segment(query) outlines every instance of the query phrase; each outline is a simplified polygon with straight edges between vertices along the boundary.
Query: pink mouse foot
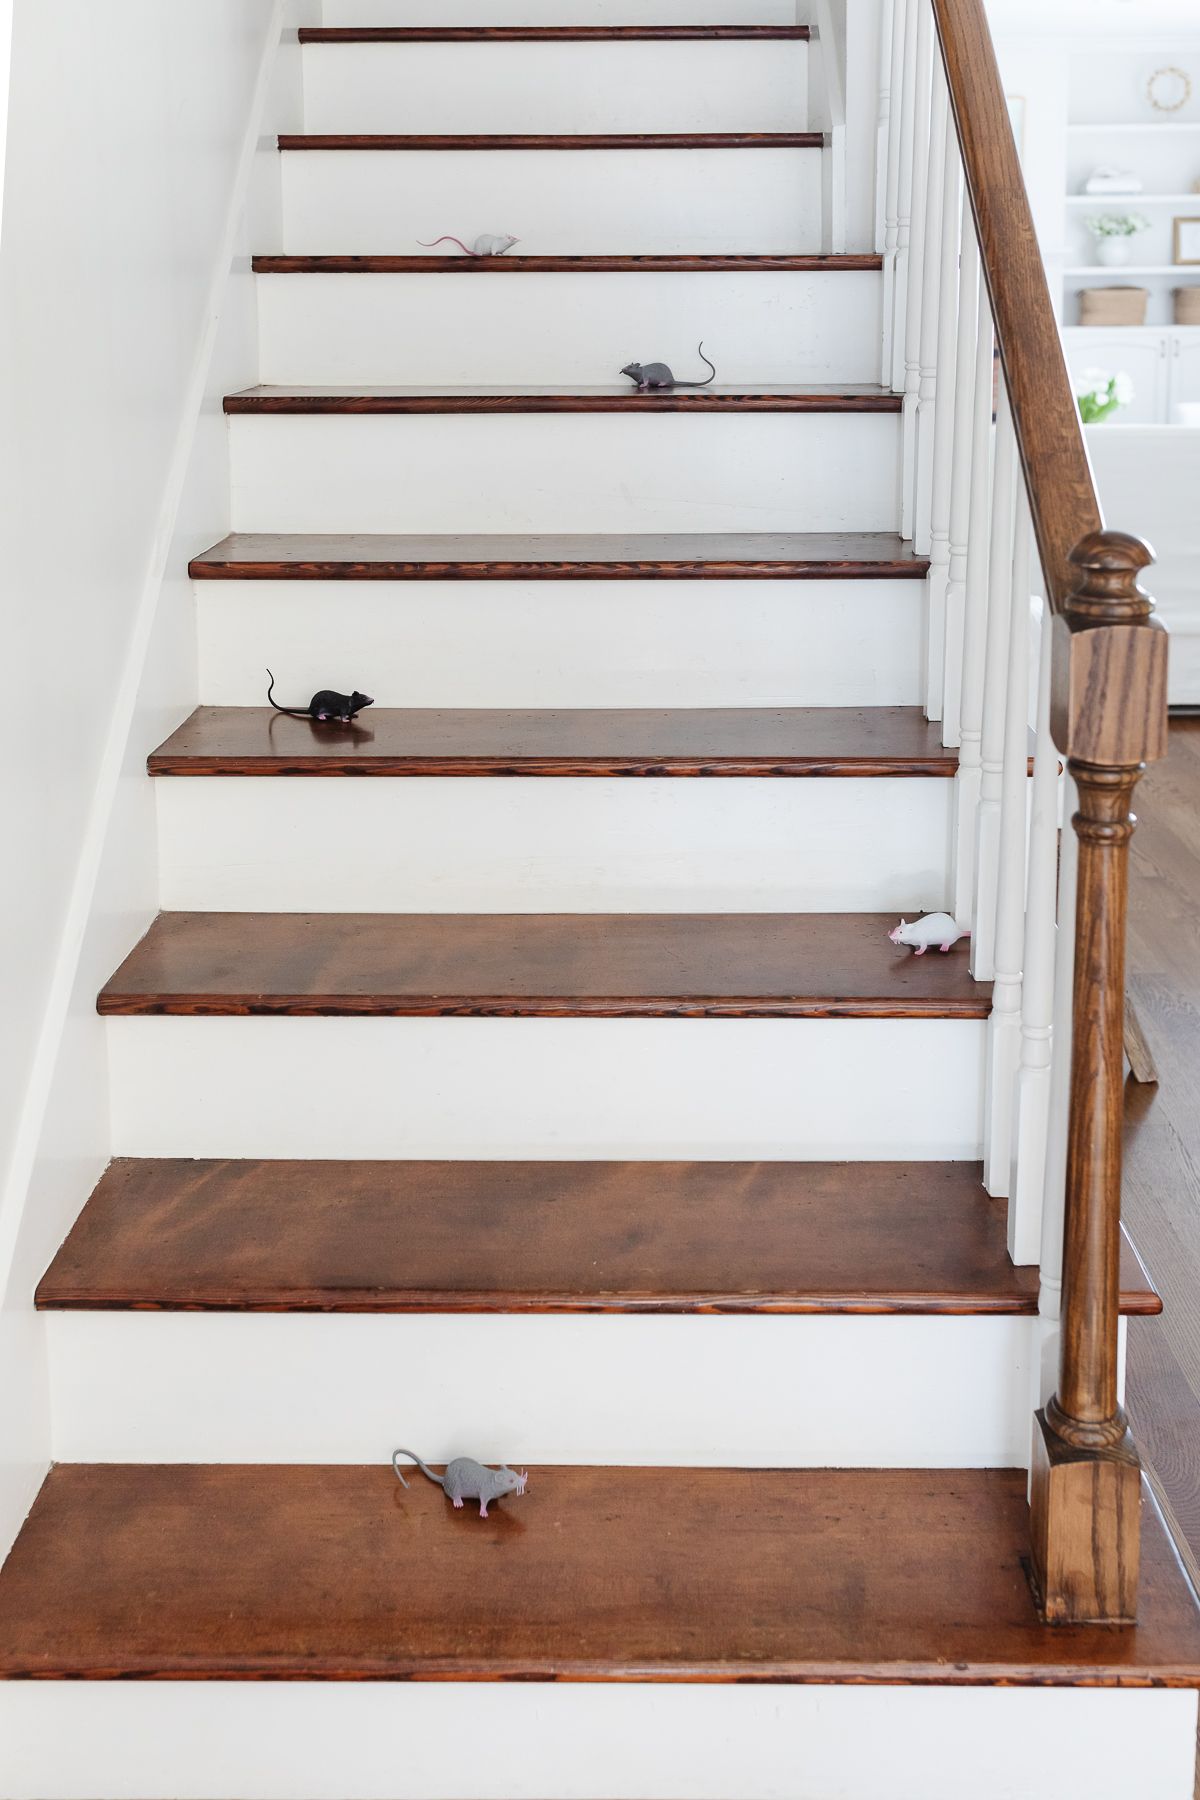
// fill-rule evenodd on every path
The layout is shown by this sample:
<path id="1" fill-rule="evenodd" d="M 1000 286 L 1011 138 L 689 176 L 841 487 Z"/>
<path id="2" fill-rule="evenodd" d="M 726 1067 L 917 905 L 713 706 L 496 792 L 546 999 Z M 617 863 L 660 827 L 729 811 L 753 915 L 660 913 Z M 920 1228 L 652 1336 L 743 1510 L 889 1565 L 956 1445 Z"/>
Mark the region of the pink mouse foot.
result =
<path id="1" fill-rule="evenodd" d="M 461 1509 L 464 1504 L 463 1499 L 458 1496 L 452 1497 L 452 1505 L 457 1509 Z"/>
<path id="2" fill-rule="evenodd" d="M 921 945 L 915 949 L 915 956 L 921 956 L 925 954 L 927 946 L 925 945 Z"/>
<path id="3" fill-rule="evenodd" d="M 940 944 L 940 951 L 944 954 L 948 952 L 952 947 L 950 942 Z"/>
<path id="4" fill-rule="evenodd" d="M 486 1502 L 482 1501 L 480 1503 L 480 1518 L 487 1518 L 488 1516 L 487 1506 Z"/>

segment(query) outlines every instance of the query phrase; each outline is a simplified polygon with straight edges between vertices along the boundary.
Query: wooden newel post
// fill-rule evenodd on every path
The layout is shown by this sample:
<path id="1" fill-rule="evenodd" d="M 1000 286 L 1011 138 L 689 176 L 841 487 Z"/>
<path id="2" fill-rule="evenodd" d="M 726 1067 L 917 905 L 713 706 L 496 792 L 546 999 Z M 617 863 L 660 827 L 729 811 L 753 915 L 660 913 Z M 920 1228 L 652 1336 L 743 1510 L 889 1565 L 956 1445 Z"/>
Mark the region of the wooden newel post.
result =
<path id="1" fill-rule="evenodd" d="M 1130 1622 L 1136 1617 L 1141 1481 L 1139 1460 L 1118 1395 L 1118 1321 L 1126 910 L 1132 793 L 1146 762 L 1166 755 L 1166 637 L 1137 578 L 1154 557 L 1143 541 L 1114 531 L 1094 531 L 1070 552 L 1079 581 L 1054 626 L 1052 733 L 1078 789 L 1079 809 L 1072 822 L 1079 844 L 1059 1379 L 1057 1393 L 1035 1417 L 1031 1492 L 1033 1559 L 1043 1615 L 1050 1622 Z"/>

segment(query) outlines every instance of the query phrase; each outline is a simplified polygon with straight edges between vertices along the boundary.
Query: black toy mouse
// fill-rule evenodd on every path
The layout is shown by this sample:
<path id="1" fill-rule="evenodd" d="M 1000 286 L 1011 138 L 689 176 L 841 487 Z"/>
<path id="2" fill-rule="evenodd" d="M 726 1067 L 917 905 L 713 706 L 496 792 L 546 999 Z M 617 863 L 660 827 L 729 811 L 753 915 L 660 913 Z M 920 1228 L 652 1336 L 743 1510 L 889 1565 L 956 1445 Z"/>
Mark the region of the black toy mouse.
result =
<path id="1" fill-rule="evenodd" d="M 293 717 L 308 718 L 314 722 L 348 726 L 360 711 L 373 704 L 373 698 L 356 690 L 352 695 L 346 695 L 334 690 L 322 690 L 315 693 L 306 709 L 293 709 L 281 706 L 273 700 L 274 676 L 268 668 L 270 683 L 267 694 L 268 703 L 277 711 Z"/>
<path id="2" fill-rule="evenodd" d="M 704 355 L 702 342 L 698 348 L 698 354 L 712 372 L 706 379 L 698 381 L 687 381 L 677 379 L 668 365 L 661 362 L 642 363 L 634 362 L 624 366 L 620 372 L 634 381 L 639 392 L 684 388 L 700 388 L 711 384 L 716 378 L 715 365 Z"/>

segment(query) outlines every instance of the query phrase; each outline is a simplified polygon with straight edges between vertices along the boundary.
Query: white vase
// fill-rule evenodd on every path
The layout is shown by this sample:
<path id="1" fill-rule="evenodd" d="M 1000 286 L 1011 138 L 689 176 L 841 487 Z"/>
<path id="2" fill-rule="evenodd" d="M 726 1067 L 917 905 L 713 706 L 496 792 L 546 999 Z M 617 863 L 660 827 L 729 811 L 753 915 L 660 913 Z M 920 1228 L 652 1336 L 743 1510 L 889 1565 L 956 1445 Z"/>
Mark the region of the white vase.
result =
<path id="1" fill-rule="evenodd" d="M 1108 267 L 1124 266 L 1130 262 L 1134 241 L 1132 237 L 1123 236 L 1100 237 L 1096 241 L 1096 256 L 1098 264 Z"/>

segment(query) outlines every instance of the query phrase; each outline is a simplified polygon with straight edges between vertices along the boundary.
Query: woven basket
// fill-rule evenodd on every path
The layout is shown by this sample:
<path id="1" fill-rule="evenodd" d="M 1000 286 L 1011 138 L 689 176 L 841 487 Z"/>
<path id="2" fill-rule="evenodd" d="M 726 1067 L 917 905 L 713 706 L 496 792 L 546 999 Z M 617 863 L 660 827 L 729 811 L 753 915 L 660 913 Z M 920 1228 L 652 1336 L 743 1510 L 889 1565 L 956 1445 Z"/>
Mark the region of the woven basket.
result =
<path id="1" fill-rule="evenodd" d="M 1080 291 L 1080 323 L 1084 326 L 1139 326 L 1144 325 L 1149 295 L 1147 289 L 1127 286 L 1114 286 Z"/>
<path id="2" fill-rule="evenodd" d="M 1174 290 L 1174 323 L 1183 326 L 1200 326 L 1200 285 L 1181 287 Z"/>

